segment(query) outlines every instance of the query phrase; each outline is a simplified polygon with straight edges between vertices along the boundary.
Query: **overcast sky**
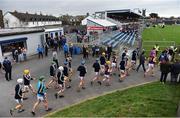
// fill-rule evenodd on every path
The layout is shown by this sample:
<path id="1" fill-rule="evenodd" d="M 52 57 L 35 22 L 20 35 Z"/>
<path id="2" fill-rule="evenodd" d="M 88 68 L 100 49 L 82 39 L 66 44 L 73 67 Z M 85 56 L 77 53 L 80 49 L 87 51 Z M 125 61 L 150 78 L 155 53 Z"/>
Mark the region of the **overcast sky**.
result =
<path id="1" fill-rule="evenodd" d="M 37 12 L 38 14 L 40 11 L 44 14 L 50 14 L 58 16 L 62 14 L 68 14 L 75 15 L 86 14 L 87 12 L 92 13 L 96 11 L 120 9 L 130 9 L 141 8 L 139 9 L 146 8 L 147 10 L 147 15 L 152 12 L 158 13 L 161 16 L 167 16 L 165 17 L 174 16 L 180 16 L 180 0 L 0 0 L 0 9 L 4 10 L 2 12 L 18 10 L 16 11 L 33 13 Z"/>

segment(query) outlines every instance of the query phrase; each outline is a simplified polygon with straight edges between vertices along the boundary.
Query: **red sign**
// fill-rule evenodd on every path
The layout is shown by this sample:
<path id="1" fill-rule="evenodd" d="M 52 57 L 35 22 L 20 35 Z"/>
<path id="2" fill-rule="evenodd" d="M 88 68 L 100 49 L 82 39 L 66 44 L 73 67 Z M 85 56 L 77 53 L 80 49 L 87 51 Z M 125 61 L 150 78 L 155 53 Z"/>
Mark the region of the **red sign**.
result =
<path id="1" fill-rule="evenodd" d="M 90 26 L 86 28 L 88 29 L 86 30 L 102 30 L 106 28 L 104 27 L 94 26 Z"/>

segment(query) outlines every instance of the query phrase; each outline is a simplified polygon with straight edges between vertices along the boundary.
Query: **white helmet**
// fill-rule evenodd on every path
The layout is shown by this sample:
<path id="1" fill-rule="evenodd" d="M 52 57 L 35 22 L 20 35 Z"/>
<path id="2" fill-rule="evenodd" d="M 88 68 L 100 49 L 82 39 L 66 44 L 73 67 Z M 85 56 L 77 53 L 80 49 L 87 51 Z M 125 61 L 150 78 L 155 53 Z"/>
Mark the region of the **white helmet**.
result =
<path id="1" fill-rule="evenodd" d="M 18 78 L 20 79 L 17 79 L 17 83 L 22 84 L 23 83 L 23 79 L 22 78 Z"/>
<path id="2" fill-rule="evenodd" d="M 65 70 L 64 69 L 63 66 L 60 66 L 58 69 L 61 71 Z"/>

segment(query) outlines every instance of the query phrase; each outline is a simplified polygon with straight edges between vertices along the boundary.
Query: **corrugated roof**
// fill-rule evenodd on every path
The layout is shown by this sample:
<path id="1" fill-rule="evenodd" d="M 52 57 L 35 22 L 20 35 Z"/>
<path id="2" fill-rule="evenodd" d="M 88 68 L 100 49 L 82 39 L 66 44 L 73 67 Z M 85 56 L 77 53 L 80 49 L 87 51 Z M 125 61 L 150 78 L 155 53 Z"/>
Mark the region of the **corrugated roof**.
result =
<path id="1" fill-rule="evenodd" d="M 36 14 L 22 13 L 16 11 L 14 12 L 8 12 L 18 18 L 19 20 L 28 22 L 31 21 L 60 21 L 59 18 L 58 18 L 54 16 L 45 15 L 39 14 L 40 15 Z"/>
<path id="2" fill-rule="evenodd" d="M 44 29 L 40 28 L 16 28 L 14 29 L 0 29 L 0 37 L 6 36 L 17 35 L 24 34 L 35 33 L 40 32 L 44 32 Z"/>

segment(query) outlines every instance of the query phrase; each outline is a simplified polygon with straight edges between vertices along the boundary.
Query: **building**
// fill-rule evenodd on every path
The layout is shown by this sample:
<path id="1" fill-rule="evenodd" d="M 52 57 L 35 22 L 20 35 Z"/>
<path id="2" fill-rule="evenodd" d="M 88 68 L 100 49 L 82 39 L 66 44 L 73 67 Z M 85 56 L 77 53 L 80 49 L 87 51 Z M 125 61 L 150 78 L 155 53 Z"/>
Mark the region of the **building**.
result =
<path id="1" fill-rule="evenodd" d="M 0 29 L 3 28 L 4 28 L 3 15 L 3 13 L 1 9 L 0 12 Z"/>
<path id="2" fill-rule="evenodd" d="M 5 28 L 23 27 L 38 27 L 50 25 L 59 25 L 59 27 L 62 23 L 59 18 L 53 16 L 38 14 L 29 14 L 28 12 L 24 13 L 20 13 L 20 12 L 15 11 L 13 12 L 8 12 L 4 14 L 4 22 Z"/>
<path id="3" fill-rule="evenodd" d="M 137 14 L 134 10 L 128 9 L 122 9 L 120 10 L 110 10 L 95 12 L 95 17 L 97 17 L 103 19 L 110 20 L 108 19 L 112 20 L 111 19 L 121 22 L 122 23 L 126 22 L 124 23 L 131 22 L 137 22 L 142 15 L 138 13 Z"/>
<path id="4" fill-rule="evenodd" d="M 0 63 L 3 60 L 5 56 L 11 57 L 12 59 L 12 50 L 13 48 L 24 47 L 27 49 L 27 56 L 30 56 L 36 54 L 37 52 L 36 50 L 38 45 L 42 45 L 43 44 L 45 40 L 44 39 L 44 31 L 43 29 L 25 28 L 16 29 L 18 28 L 14 29 L 0 29 Z"/>

